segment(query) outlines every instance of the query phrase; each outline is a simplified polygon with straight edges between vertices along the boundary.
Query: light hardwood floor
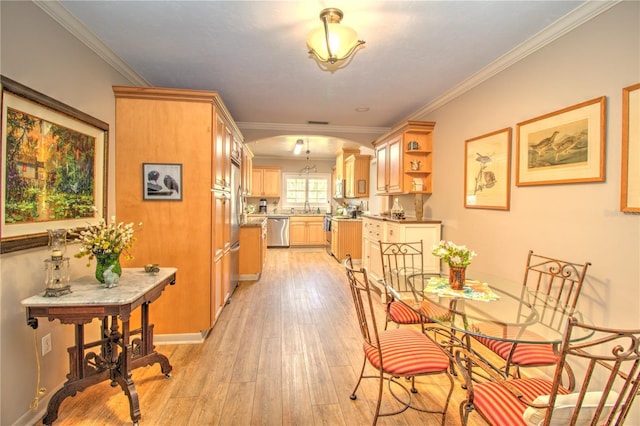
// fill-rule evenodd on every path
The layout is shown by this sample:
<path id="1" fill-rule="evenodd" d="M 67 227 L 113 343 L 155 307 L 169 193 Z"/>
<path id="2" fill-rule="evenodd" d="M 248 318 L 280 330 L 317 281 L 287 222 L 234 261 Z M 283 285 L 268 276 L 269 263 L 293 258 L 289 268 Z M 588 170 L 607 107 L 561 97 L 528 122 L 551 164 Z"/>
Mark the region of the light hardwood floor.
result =
<path id="1" fill-rule="evenodd" d="M 133 377 L 139 394 L 142 417 L 139 425 L 371 425 L 376 389 L 375 381 L 369 380 L 359 390 L 356 402 L 349 398 L 361 366 L 363 354 L 354 311 L 343 267 L 321 249 L 269 249 L 264 273 L 261 281 L 241 283 L 205 342 L 198 345 L 158 345 L 159 352 L 167 355 L 173 367 L 171 379 L 165 379 L 157 365 L 134 370 Z M 112 425 L 131 424 L 127 399 L 119 387 L 112 388 L 105 382 L 65 400 L 59 409 L 59 418 L 54 425 Z M 379 425 L 440 425 L 440 416 L 409 410 L 397 416 L 380 418 Z M 418 396 L 432 406 L 442 404 L 447 378 L 422 378 Z M 457 381 L 446 419 L 446 425 L 460 425 L 458 407 L 464 392 Z M 484 424 L 478 416 L 472 414 L 470 426 Z M 386 392 L 383 410 L 391 404 Z M 380 304 L 379 321 L 384 318 Z M 177 285 L 181 285 L 179 271 Z"/>

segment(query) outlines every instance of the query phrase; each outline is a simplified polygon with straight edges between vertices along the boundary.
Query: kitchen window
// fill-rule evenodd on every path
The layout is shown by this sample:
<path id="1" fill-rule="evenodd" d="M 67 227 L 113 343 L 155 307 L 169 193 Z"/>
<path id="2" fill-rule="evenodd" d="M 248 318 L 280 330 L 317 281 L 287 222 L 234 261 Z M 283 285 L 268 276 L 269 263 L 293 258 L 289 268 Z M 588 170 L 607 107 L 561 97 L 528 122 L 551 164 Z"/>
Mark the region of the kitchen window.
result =
<path id="1" fill-rule="evenodd" d="M 330 182 L 331 178 L 330 174 L 316 173 L 305 174 L 291 173 L 283 173 L 284 188 L 283 201 L 283 208 L 288 209 L 288 208 L 305 209 L 305 202 L 308 201 L 310 209 L 315 210 L 319 208 L 324 211 L 330 199 Z"/>

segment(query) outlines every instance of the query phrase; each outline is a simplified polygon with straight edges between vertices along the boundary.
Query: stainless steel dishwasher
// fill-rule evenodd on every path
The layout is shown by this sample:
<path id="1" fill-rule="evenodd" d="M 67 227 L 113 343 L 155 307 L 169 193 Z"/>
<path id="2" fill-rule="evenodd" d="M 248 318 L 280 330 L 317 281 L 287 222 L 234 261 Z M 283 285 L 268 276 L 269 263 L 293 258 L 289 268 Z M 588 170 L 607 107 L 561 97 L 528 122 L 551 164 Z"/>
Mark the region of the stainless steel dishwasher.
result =
<path id="1" fill-rule="evenodd" d="M 289 247 L 290 244 L 289 239 L 289 216 L 269 216 L 267 219 L 267 247 Z"/>

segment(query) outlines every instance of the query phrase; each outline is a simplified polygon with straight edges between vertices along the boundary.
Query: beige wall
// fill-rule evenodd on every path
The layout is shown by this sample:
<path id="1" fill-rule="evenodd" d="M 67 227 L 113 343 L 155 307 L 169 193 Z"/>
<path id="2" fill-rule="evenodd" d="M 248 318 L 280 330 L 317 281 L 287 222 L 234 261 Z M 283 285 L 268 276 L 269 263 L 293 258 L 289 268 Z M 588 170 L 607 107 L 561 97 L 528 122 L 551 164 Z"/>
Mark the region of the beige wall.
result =
<path id="1" fill-rule="evenodd" d="M 33 89 L 110 124 L 109 183 L 109 214 L 115 214 L 114 168 L 115 102 L 111 86 L 133 84 L 116 72 L 101 59 L 31 2 L 11 2 L 1 1 L 0 5 L 1 21 L 1 44 L 0 73 Z M 35 395 L 37 377 L 33 330 L 26 325 L 24 309 L 20 305 L 21 300 L 43 290 L 45 250 L 33 249 L 0 255 L 1 282 L 0 287 L 0 391 L 1 403 L 0 425 L 33 423 L 43 414 L 48 398 L 64 381 L 68 367 L 67 348 L 73 344 L 72 328 L 40 318 L 37 340 L 51 332 L 53 350 L 42 359 L 42 386 L 49 390 L 35 413 L 29 411 L 29 406 Z M 76 276 L 88 273 L 83 261 L 74 261 L 72 265 L 72 274 Z"/>
<path id="2" fill-rule="evenodd" d="M 432 216 L 444 221 L 444 238 L 468 245 L 479 253 L 470 270 L 488 271 L 520 280 L 527 251 L 531 249 L 553 257 L 592 262 L 580 305 L 596 324 L 640 328 L 639 302 L 640 216 L 620 213 L 619 209 L 620 189 L 622 88 L 640 82 L 640 2 L 623 2 L 437 110 L 419 118 L 436 122 L 434 150 L 434 188 L 427 204 Z M 517 123 L 601 96 L 607 97 L 606 132 L 606 182 L 593 183 L 515 187 L 515 128 Z M 513 128 L 511 192 L 511 211 L 465 209 L 463 204 L 464 150 L 466 140 L 509 126 Z"/>
<path id="3" fill-rule="evenodd" d="M 640 235 L 639 217 L 619 213 L 621 88 L 640 81 L 640 54 L 638 22 L 640 2 L 624 2 L 510 68 L 468 93 L 422 118 L 436 121 L 434 180 L 434 194 L 429 198 L 425 211 L 444 221 L 444 238 L 465 243 L 480 252 L 471 269 L 492 271 L 519 279 L 527 249 L 532 249 L 552 255 L 593 262 L 583 301 L 589 315 L 598 323 L 618 327 L 638 327 Z M 601 183 L 512 188 L 511 211 L 465 210 L 462 204 L 464 140 L 515 124 L 521 121 L 603 95 L 607 96 L 607 181 Z M 1 6 L 1 73 L 110 124 L 109 206 L 113 206 L 114 102 L 111 85 L 132 85 L 30 2 L 3 2 Z M 45 400 L 34 414 L 28 410 L 36 387 L 36 372 L 32 330 L 26 326 L 20 300 L 42 290 L 44 249 L 34 249 L 1 256 L 0 309 L 0 369 L 1 425 L 24 424 L 38 419 L 43 412 Z M 43 386 L 51 392 L 61 385 L 67 370 L 66 347 L 72 344 L 71 328 L 41 320 L 38 339 L 49 331 L 53 336 L 53 351 L 42 360 Z M 87 273 L 81 262 L 74 262 L 74 273 Z"/>

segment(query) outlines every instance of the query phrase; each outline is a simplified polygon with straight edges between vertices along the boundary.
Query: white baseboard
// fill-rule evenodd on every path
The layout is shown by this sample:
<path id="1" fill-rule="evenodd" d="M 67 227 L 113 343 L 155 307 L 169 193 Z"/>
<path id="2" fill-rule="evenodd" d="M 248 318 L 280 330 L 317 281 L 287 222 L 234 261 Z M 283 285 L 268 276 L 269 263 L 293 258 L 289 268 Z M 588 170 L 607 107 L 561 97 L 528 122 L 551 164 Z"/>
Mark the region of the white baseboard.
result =
<path id="1" fill-rule="evenodd" d="M 158 334 L 153 337 L 154 344 L 158 345 L 179 344 L 199 344 L 203 343 L 207 336 L 210 330 L 206 330 L 199 333 L 168 334 Z"/>

